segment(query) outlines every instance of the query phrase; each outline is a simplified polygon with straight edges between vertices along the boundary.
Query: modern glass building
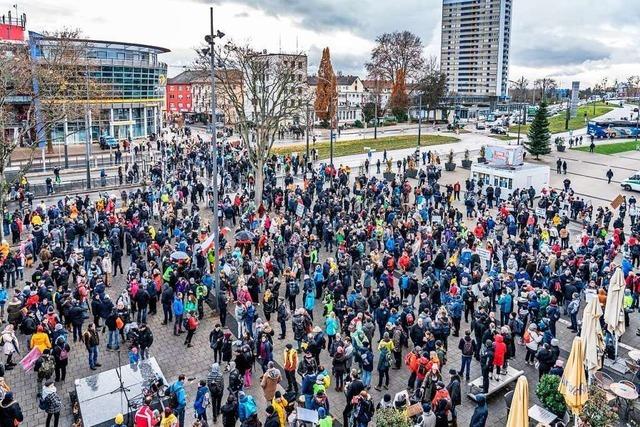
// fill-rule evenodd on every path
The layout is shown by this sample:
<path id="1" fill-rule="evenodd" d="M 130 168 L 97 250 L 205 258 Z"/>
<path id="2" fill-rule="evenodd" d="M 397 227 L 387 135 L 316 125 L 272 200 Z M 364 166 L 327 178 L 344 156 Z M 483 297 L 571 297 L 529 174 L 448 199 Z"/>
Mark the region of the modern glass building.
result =
<path id="1" fill-rule="evenodd" d="M 165 95 L 167 65 L 158 60 L 158 55 L 170 51 L 164 48 L 142 44 L 95 40 L 71 40 L 78 44 L 86 62 L 86 75 L 92 87 L 100 87 L 99 95 L 87 92 L 88 100 L 77 100 L 90 104 L 89 126 L 91 130 L 91 138 L 95 143 L 102 136 L 112 136 L 119 140 L 128 138 L 135 139 L 157 134 L 163 126 L 163 110 Z M 66 120 L 53 128 L 50 135 L 45 136 L 55 143 L 69 143 L 86 142 L 87 121 L 84 117 L 76 120 Z M 55 45 L 61 39 L 43 36 L 37 33 L 29 32 L 29 41 L 32 58 L 37 60 L 55 52 Z"/>

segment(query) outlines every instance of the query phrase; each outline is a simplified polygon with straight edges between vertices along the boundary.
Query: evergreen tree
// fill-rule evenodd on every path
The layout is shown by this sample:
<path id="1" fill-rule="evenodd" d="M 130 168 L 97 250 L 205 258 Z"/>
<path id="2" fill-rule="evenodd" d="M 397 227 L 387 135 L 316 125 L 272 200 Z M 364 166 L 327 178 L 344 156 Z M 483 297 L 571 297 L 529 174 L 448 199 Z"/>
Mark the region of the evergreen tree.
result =
<path id="1" fill-rule="evenodd" d="M 538 160 L 539 160 L 539 156 L 551 153 L 550 142 L 551 135 L 549 129 L 549 123 L 547 117 L 547 108 L 546 103 L 542 102 L 539 107 L 530 126 L 528 137 L 528 141 L 523 141 L 526 150 Z"/>

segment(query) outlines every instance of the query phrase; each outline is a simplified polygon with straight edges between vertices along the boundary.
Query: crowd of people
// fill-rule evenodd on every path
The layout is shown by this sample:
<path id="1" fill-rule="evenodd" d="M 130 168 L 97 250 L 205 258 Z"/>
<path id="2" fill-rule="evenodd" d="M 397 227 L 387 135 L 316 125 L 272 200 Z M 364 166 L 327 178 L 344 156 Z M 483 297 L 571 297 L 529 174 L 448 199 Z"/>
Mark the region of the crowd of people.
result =
<path id="1" fill-rule="evenodd" d="M 617 210 L 595 208 L 576 195 L 566 183 L 564 189 L 516 189 L 507 195 L 487 182 L 472 180 L 444 185 L 435 153 L 416 153 L 398 165 L 398 174 L 389 182 L 363 169 L 357 175 L 345 167 L 309 163 L 300 156 L 272 157 L 265 166 L 263 200 L 255 200 L 257 186 L 243 145 L 224 140 L 217 160 L 212 158 L 209 143 L 197 135 L 165 133 L 158 138 L 159 162 L 149 170 L 148 185 L 119 195 L 65 196 L 53 204 L 25 203 L 4 215 L 3 228 L 14 244 L 3 242 L 0 252 L 0 314 L 7 322 L 0 339 L 6 360 L 1 381 L 0 427 L 17 425 L 24 417 L 11 389 L 11 372 L 20 356 L 29 353 L 33 369 L 38 407 L 46 413 L 46 425 L 57 425 L 65 403 L 55 388 L 65 378 L 70 353 L 85 351 L 90 370 L 101 367 L 101 351 L 126 348 L 132 364 L 154 355 L 151 316 L 163 317 L 153 328 L 168 328 L 188 352 L 195 334 L 208 334 L 212 358 L 198 362 L 211 367 L 208 376 L 199 381 L 196 396 L 187 396 L 183 374 L 166 389 L 163 409 L 152 399 L 143 401 L 133 417 L 136 426 L 191 426 L 187 413 L 195 413 L 197 426 L 212 424 L 277 427 L 301 425 L 310 410 L 317 414 L 317 425 L 330 427 L 337 416 L 344 426 L 362 427 L 375 424 L 376 414 L 404 413 L 417 426 L 446 426 L 458 419 L 457 409 L 462 403 L 462 380 L 470 381 L 471 364 L 479 365 L 483 384 L 475 392 L 476 408 L 469 425 L 483 427 L 488 419 L 487 398 L 491 381 L 501 381 L 517 352 L 542 375 L 563 375 L 556 324 L 564 315 L 577 333 L 579 307 L 592 295 L 605 305 L 609 281 L 617 265 L 623 268 L 627 282 L 626 314 L 639 307 L 640 279 L 633 271 L 640 263 L 637 217 L 631 216 L 631 234 L 624 231 L 627 210 L 636 212 L 636 199 L 625 200 Z M 220 219 L 220 284 L 215 284 L 214 259 L 210 216 Z M 210 178 L 215 160 L 220 168 L 219 205 L 215 206 Z M 218 307 L 219 316 L 210 330 L 200 332 L 210 306 Z M 399 165 L 415 164 L 420 169 L 415 180 L 405 177 Z M 257 381 L 267 402 L 262 413 L 255 394 Z M 397 371 L 407 380 L 396 390 L 390 372 Z M 449 351 L 460 351 L 460 366 L 448 362 Z M 124 425 L 129 415 L 117 414 L 113 425 Z"/>

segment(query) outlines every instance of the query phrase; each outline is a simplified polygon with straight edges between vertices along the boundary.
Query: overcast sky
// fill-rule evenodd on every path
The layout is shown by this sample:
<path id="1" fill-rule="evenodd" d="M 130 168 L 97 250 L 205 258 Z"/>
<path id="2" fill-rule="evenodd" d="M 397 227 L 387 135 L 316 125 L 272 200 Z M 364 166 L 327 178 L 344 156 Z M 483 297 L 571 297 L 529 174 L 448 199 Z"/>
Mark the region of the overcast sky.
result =
<path id="1" fill-rule="evenodd" d="M 257 49 L 292 51 L 298 49 L 308 52 L 311 73 L 315 72 L 322 48 L 329 45 L 335 70 L 364 76 L 363 64 L 368 58 L 376 36 L 384 32 L 407 29 L 419 35 L 425 46 L 425 55 L 439 55 L 441 10 L 441 0 L 214 0 L 36 0 L 18 3 L 19 13 L 27 13 L 28 28 L 33 31 L 58 29 L 64 26 L 81 29 L 85 37 L 152 44 L 169 48 L 173 52 L 163 55 L 163 61 L 170 65 L 169 75 L 177 74 L 192 61 L 194 47 L 198 45 L 209 28 L 209 5 L 215 5 L 215 25 L 236 42 L 249 42 Z M 546 76 L 557 78 L 560 87 L 570 87 L 571 80 L 580 80 L 583 88 L 606 76 L 623 80 L 631 74 L 640 74 L 639 26 L 640 10 L 632 0 L 514 0 L 512 27 L 510 78 L 515 79 L 524 76 L 531 80 Z M 13 3 L 6 2 L 0 13 L 6 13 Z"/>

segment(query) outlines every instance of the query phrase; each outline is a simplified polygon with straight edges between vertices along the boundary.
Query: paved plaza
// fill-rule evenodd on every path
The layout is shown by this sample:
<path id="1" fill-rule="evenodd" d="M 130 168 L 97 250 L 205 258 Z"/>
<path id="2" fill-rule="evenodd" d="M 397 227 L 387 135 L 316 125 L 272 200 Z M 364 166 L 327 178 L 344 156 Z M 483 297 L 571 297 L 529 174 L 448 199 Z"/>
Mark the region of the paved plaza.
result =
<path id="1" fill-rule="evenodd" d="M 212 361 L 212 353 L 208 341 L 208 335 L 217 319 L 206 308 L 206 318 L 201 322 L 194 338 L 194 345 L 191 349 L 183 345 L 183 336 L 177 337 L 173 335 L 171 326 L 161 326 L 161 315 L 149 316 L 148 322 L 155 338 L 149 353 L 156 358 L 166 377 L 172 383 L 179 374 L 185 374 L 189 380 L 186 386 L 188 397 L 187 420 L 193 417 L 193 406 L 198 380 L 205 378 Z M 591 198 L 595 205 L 605 205 L 619 193 L 630 194 L 621 190 L 617 182 L 640 166 L 640 156 L 636 153 L 624 153 L 613 157 L 568 150 L 566 153 L 558 153 L 545 158 L 552 168 L 551 182 L 554 187 L 561 187 L 565 175 L 557 175 L 553 166 L 558 154 L 569 163 L 568 174 L 573 186 L 580 195 Z M 24 373 L 19 367 L 6 373 L 6 380 L 13 390 L 25 413 L 23 427 L 43 426 L 45 414 L 37 408 L 35 373 Z M 70 425 L 72 418 L 69 395 L 74 389 L 74 379 L 86 377 L 93 374 L 88 365 L 86 351 L 82 343 L 72 344 L 72 348 L 66 381 L 56 385 L 63 396 L 62 426 Z M 530 383 L 530 406 L 538 402 L 535 396 L 535 386 L 538 374 L 536 369 L 524 363 L 524 347 L 517 346 L 516 358 L 509 362 L 513 368 L 524 371 Z M 487 425 L 504 425 L 506 421 L 506 407 L 503 397 L 504 393 L 514 387 L 515 383 L 489 399 L 490 412 Z M 640 338 L 635 335 L 635 329 L 640 326 L 636 313 L 631 318 L 631 326 L 622 338 L 621 355 L 625 354 L 627 350 L 640 348 Z M 476 405 L 467 396 L 468 388 L 465 383 L 462 388 L 463 402 L 457 409 L 459 426 L 467 426 Z M 460 353 L 457 347 L 457 338 L 450 337 L 446 365 L 442 370 L 445 384 L 449 381 L 448 369 L 460 367 Z M 336 426 L 341 424 L 345 398 L 343 393 L 336 392 L 332 384 L 328 391 L 332 414 L 336 420 Z M 105 350 L 106 334 L 101 334 L 99 361 L 102 365 L 97 372 L 109 370 L 118 365 L 117 353 Z M 558 326 L 558 338 L 560 342 L 561 358 L 566 360 L 574 335 L 564 325 L 569 324 L 564 316 Z M 399 370 L 392 370 L 389 391 L 392 395 L 407 387 L 408 371 L 404 366 Z M 468 148 L 477 149 L 477 136 L 462 135 L 462 142 L 456 144 L 429 148 L 441 152 L 452 147 L 457 154 Z M 259 401 L 260 416 L 263 420 L 266 405 L 258 379 L 260 368 L 255 365 L 253 386 L 247 391 Z M 285 343 L 294 343 L 290 322 L 286 339 L 274 341 L 274 359 L 282 369 Z M 469 172 L 458 167 L 454 173 L 444 172 L 440 184 L 462 182 Z M 124 276 L 118 275 L 108 292 L 114 300 L 125 286 Z M 347 164 L 353 167 L 362 163 L 363 155 L 336 159 L 336 164 Z M 614 168 L 615 175 L 614 182 L 607 184 L 603 173 L 610 167 Z M 480 376 L 479 362 L 473 360 L 471 371 L 472 380 Z M 235 334 L 237 330 L 231 305 L 227 324 Z M 322 304 L 317 304 L 313 314 L 317 325 L 322 317 Z M 410 149 L 389 152 L 389 156 L 398 158 L 414 151 Z M 321 352 L 321 362 L 327 367 L 331 367 L 331 359 L 326 352 Z M 372 388 L 370 392 L 376 404 L 386 391 L 380 392 Z M 573 238 L 580 232 L 579 224 L 573 223 L 569 226 Z M 211 219 L 211 210 L 205 210 L 204 217 L 207 221 Z M 609 369 L 604 370 L 616 379 L 620 375 Z M 462 330 L 471 328 L 463 319 Z M 279 326 L 272 320 L 273 328 L 279 333 Z M 258 307 L 259 318 L 263 316 L 262 307 Z M 374 369 L 373 383 L 377 382 L 377 373 Z M 323 251 L 321 260 L 330 255 Z M 374 159 L 383 153 L 375 153 Z M 124 266 L 126 272 L 128 260 Z"/>

